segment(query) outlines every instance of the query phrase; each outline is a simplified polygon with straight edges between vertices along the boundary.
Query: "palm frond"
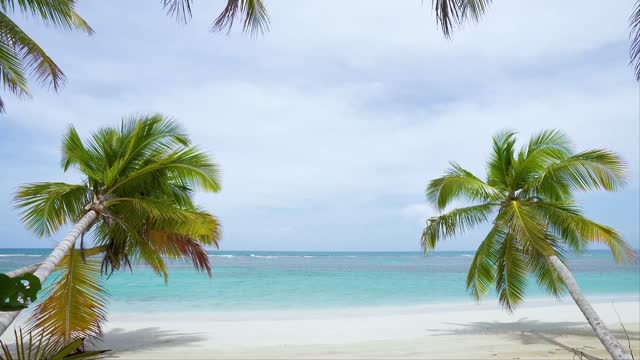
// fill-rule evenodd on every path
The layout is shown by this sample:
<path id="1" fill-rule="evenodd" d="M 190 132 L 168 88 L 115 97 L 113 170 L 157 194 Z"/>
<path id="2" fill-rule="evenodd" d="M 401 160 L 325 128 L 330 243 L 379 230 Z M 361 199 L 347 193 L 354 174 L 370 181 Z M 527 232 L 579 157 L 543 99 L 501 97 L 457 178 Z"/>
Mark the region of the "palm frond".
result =
<path id="1" fill-rule="evenodd" d="M 497 258 L 498 250 L 506 238 L 506 233 L 500 226 L 494 225 L 483 241 L 479 246 L 470 267 L 466 281 L 466 287 L 476 301 L 478 301 L 489 292 L 490 287 L 495 283 Z"/>
<path id="2" fill-rule="evenodd" d="M 85 338 L 90 340 L 99 338 L 101 334 L 101 325 L 106 319 L 107 293 L 100 270 L 100 262 L 89 258 L 86 263 L 78 250 L 73 250 L 63 260 L 60 266 L 60 271 L 57 278 L 50 286 L 51 295 L 43 302 L 37 306 L 30 320 L 29 327 L 30 331 L 42 331 L 45 336 L 51 338 L 54 344 L 67 344 L 78 339 Z"/>
<path id="3" fill-rule="evenodd" d="M 529 270 L 535 278 L 539 286 L 547 293 L 559 299 L 566 289 L 564 283 L 558 274 L 549 262 L 548 257 L 534 249 L 525 253 L 528 255 L 526 257 Z M 548 242 L 553 248 L 554 253 L 562 262 L 566 264 L 565 251 L 560 240 L 550 233 L 546 233 L 546 238 Z"/>
<path id="4" fill-rule="evenodd" d="M 496 291 L 501 305 L 508 311 L 514 311 L 517 306 L 522 302 L 527 284 L 527 264 L 522 254 L 522 248 L 518 241 L 508 233 L 498 250 L 496 268 L 497 273 L 496 278 Z"/>
<path id="5" fill-rule="evenodd" d="M 443 210 L 452 202 L 456 200 L 465 200 L 485 202 L 492 202 L 502 199 L 502 194 L 498 190 L 487 184 L 472 174 L 455 163 L 451 163 L 451 167 L 446 171 L 444 176 L 430 181 L 425 192 L 428 201 L 439 210 Z"/>
<path id="6" fill-rule="evenodd" d="M 148 235 L 154 249 L 160 253 L 165 257 L 176 260 L 190 260 L 194 267 L 198 271 L 205 271 L 211 278 L 212 274 L 211 264 L 206 250 L 198 241 L 183 235 L 156 231 L 152 231 Z"/>
<path id="7" fill-rule="evenodd" d="M 65 75 L 59 67 L 37 43 L 33 40 L 16 24 L 8 17 L 4 13 L 0 12 L 0 36 L 8 42 L 15 50 L 20 57 L 25 69 L 30 72 L 32 76 L 46 86 L 50 86 L 54 91 L 58 91 L 64 85 L 65 79 Z"/>
<path id="8" fill-rule="evenodd" d="M 579 246 L 584 247 L 584 244 L 591 242 L 601 243 L 607 245 L 611 250 L 614 258 L 617 263 L 622 263 L 626 261 L 635 261 L 637 256 L 635 251 L 625 242 L 623 238 L 614 228 L 600 224 L 586 218 L 576 206 L 571 202 L 558 202 L 541 201 L 533 203 L 533 206 L 540 211 L 541 216 L 551 225 L 551 230 L 555 230 L 556 234 L 560 236 L 562 240 L 566 242 L 573 247 Z M 573 245 L 576 241 L 581 245 Z"/>
<path id="9" fill-rule="evenodd" d="M 586 191 L 602 189 L 608 191 L 616 191 L 627 183 L 626 170 L 626 165 L 616 153 L 602 149 L 595 149 L 576 154 L 564 160 L 549 165 L 539 176 L 523 187 L 523 192 L 554 200 L 568 196 L 564 189 L 569 189 L 579 191 Z"/>
<path id="10" fill-rule="evenodd" d="M 161 0 L 162 5 L 169 15 L 177 21 L 182 24 L 187 23 L 191 18 L 192 14 L 191 10 L 192 0 Z"/>
<path id="11" fill-rule="evenodd" d="M 545 130 L 533 136 L 532 136 L 527 146 L 522 148 L 514 164 L 514 185 L 516 189 L 520 189 L 528 183 L 533 180 L 548 166 L 554 162 L 564 160 L 572 155 L 572 149 L 571 142 L 567 135 L 558 130 Z"/>
<path id="12" fill-rule="evenodd" d="M 14 200 L 16 208 L 20 209 L 21 219 L 27 228 L 39 236 L 49 236 L 56 232 L 61 226 L 68 222 L 74 221 L 80 218 L 84 210 L 84 207 L 91 202 L 89 191 L 85 186 L 62 183 L 36 183 L 20 186 L 16 194 Z"/>
<path id="13" fill-rule="evenodd" d="M 122 187 L 126 186 L 130 187 L 126 192 L 132 192 L 131 187 L 142 191 L 147 188 L 148 182 L 157 182 L 158 178 L 165 177 L 169 182 L 173 179 L 179 179 L 184 184 L 193 188 L 211 192 L 215 192 L 219 191 L 221 187 L 217 165 L 211 161 L 209 156 L 195 147 L 187 147 L 172 152 L 160 158 L 155 159 L 139 169 L 131 173 L 125 178 L 120 181 L 109 188 L 108 194 L 113 194 Z"/>
<path id="14" fill-rule="evenodd" d="M 265 6 L 262 0 L 227 0 L 227 4 L 221 13 L 215 20 L 211 27 L 211 31 L 221 31 L 227 28 L 227 33 L 230 32 L 236 18 L 239 17 L 242 22 L 243 31 L 247 31 L 254 35 L 268 31 L 270 20 Z"/>
<path id="15" fill-rule="evenodd" d="M 48 24 L 64 29 L 85 31 L 88 34 L 92 34 L 93 30 L 88 24 L 75 10 L 75 0 L 0 0 L 0 10 L 4 13 L 19 11 L 23 13 L 37 18 Z"/>
<path id="16" fill-rule="evenodd" d="M 636 81 L 640 81 L 640 1 L 636 1 L 634 9 L 630 18 L 630 41 L 631 39 L 630 48 L 630 64 L 633 68 L 636 77 Z"/>
<path id="17" fill-rule="evenodd" d="M 503 226 L 508 229 L 509 234 L 517 239 L 521 246 L 525 250 L 534 249 L 542 254 L 549 255 L 554 255 L 553 248 L 549 245 L 545 236 L 545 226 L 543 221 L 533 209 L 524 202 L 516 201 L 511 201 L 502 208 L 500 213 L 496 219 L 496 223 L 499 223 Z"/>
<path id="18" fill-rule="evenodd" d="M 162 156 L 166 152 L 177 147 L 185 147 L 189 145 L 190 141 L 184 129 L 172 119 L 160 114 L 133 116 L 123 120 L 118 132 L 97 133 L 93 134 L 92 144 L 104 142 L 100 137 L 117 135 L 113 149 L 113 158 L 106 164 L 103 177 L 104 187 L 109 187 L 121 177 L 125 177 L 133 170 L 139 166 L 141 161 L 150 161 Z"/>
<path id="19" fill-rule="evenodd" d="M 504 192 L 511 193 L 515 191 L 513 181 L 514 174 L 513 167 L 515 160 L 515 153 L 516 133 L 509 130 L 503 130 L 492 137 L 493 149 L 491 157 L 487 165 L 488 171 L 488 175 L 487 184 Z"/>
<path id="20" fill-rule="evenodd" d="M 435 10 L 437 23 L 441 28 L 443 33 L 446 37 L 450 37 L 452 32 L 470 18 L 475 21 L 478 21 L 480 17 L 484 14 L 491 0 L 432 0 L 432 4 Z"/>
<path id="21" fill-rule="evenodd" d="M 96 185 L 102 176 L 100 167 L 103 163 L 100 159 L 100 155 L 89 151 L 83 143 L 75 127 L 69 126 L 67 133 L 63 136 L 62 145 L 62 152 L 60 164 L 65 172 L 69 170 L 72 166 L 76 166 L 80 172 L 87 176 L 87 181 L 94 192 L 98 192 L 99 185 Z"/>
<path id="22" fill-rule="evenodd" d="M 496 206 L 494 203 L 488 203 L 477 205 L 453 210 L 447 213 L 427 220 L 427 225 L 423 231 L 421 242 L 423 250 L 426 254 L 436 246 L 439 241 L 452 237 L 465 231 L 483 222 L 487 221 Z"/>
<path id="23" fill-rule="evenodd" d="M 3 41 L 0 44 L 0 80 L 4 88 L 19 96 L 31 96 L 27 83 L 27 81 L 20 55 L 12 45 Z M 4 110 L 4 106 L 0 106 L 0 110 Z"/>

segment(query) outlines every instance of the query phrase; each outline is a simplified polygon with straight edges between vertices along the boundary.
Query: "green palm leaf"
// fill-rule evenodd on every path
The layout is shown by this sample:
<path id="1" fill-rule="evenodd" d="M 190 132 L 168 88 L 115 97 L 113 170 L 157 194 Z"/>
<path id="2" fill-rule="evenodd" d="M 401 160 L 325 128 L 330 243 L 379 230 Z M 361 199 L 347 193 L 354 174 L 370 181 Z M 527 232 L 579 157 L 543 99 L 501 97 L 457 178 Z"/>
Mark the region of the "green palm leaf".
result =
<path id="1" fill-rule="evenodd" d="M 452 237 L 465 231 L 481 223 L 486 221 L 493 211 L 496 205 L 492 203 L 488 203 L 453 210 L 447 213 L 427 220 L 427 225 L 424 230 L 421 239 L 422 248 L 426 254 L 436 246 L 439 241 Z"/>
<path id="2" fill-rule="evenodd" d="M 556 202 L 541 201 L 533 204 L 540 212 L 556 235 L 566 240 L 571 240 L 566 242 L 577 250 L 582 250 L 588 243 L 593 242 L 601 243 L 607 245 L 611 250 L 614 258 L 617 263 L 636 260 L 636 252 L 627 244 L 619 233 L 614 228 L 600 224 L 590 220 L 584 216 L 580 210 L 572 201 Z"/>
<path id="3" fill-rule="evenodd" d="M 446 171 L 444 176 L 430 181 L 425 192 L 428 201 L 439 210 L 443 210 L 452 202 L 456 200 L 467 200 L 485 202 L 490 202 L 502 199 L 502 194 L 496 189 L 487 184 L 472 174 L 455 163 L 451 163 L 451 167 Z"/>
<path id="4" fill-rule="evenodd" d="M 470 267 L 466 281 L 466 287 L 477 302 L 489 292 L 490 287 L 495 284 L 496 270 L 496 265 L 498 261 L 498 250 L 505 240 L 507 233 L 498 226 L 494 225 L 490 232 L 479 246 Z"/>
<path id="5" fill-rule="evenodd" d="M 36 183 L 19 187 L 15 197 L 16 207 L 21 210 L 21 218 L 26 227 L 39 236 L 50 236 L 58 230 L 64 224 L 75 221 L 81 216 L 84 211 L 84 207 L 91 202 L 89 191 L 85 186 L 62 183 Z"/>
<path id="6" fill-rule="evenodd" d="M 626 165 L 617 154 L 606 150 L 596 149 L 579 153 L 550 165 L 540 173 L 538 177 L 523 187 L 523 192 L 531 196 L 538 196 L 556 199 L 568 196 L 568 190 L 584 191 L 597 190 L 616 191 L 626 184 L 627 180 L 625 173 Z"/>
<path id="7" fill-rule="evenodd" d="M 527 284 L 527 264 L 523 254 L 523 249 L 520 243 L 508 233 L 505 239 L 498 250 L 496 266 L 497 273 L 496 278 L 496 290 L 500 304 L 507 310 L 511 312 L 522 302 Z"/>

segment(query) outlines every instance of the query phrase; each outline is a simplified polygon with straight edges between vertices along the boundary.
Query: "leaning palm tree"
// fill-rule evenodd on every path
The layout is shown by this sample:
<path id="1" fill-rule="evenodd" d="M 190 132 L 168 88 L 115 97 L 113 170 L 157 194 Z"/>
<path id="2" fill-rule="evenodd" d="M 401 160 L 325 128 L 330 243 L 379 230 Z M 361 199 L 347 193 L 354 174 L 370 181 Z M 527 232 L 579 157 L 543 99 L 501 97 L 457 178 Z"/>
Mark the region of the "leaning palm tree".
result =
<path id="1" fill-rule="evenodd" d="M 486 182 L 482 180 L 454 162 L 444 176 L 431 181 L 426 188 L 427 200 L 439 211 L 443 211 L 455 202 L 463 201 L 471 202 L 470 206 L 454 209 L 428 220 L 420 241 L 425 252 L 435 248 L 439 241 L 455 236 L 481 223 L 491 222 L 492 227 L 478 248 L 469 270 L 466 283 L 467 289 L 476 300 L 487 294 L 491 286 L 495 285 L 500 304 L 509 311 L 514 310 L 523 300 L 529 272 L 544 290 L 558 297 L 567 289 L 606 349 L 614 359 L 631 359 L 629 352 L 618 343 L 587 301 L 566 265 L 565 254 L 567 250 L 582 251 L 592 243 L 603 243 L 611 249 L 614 259 L 619 263 L 636 257 L 635 253 L 625 242 L 615 229 L 595 222 L 585 217 L 574 200 L 573 192 L 601 189 L 612 192 L 625 184 L 625 165 L 614 152 L 598 149 L 574 153 L 566 135 L 556 130 L 546 130 L 532 137 L 529 143 L 516 152 L 516 138 L 513 132 L 500 132 L 493 139 L 493 152 L 487 166 Z"/>
<path id="2" fill-rule="evenodd" d="M 449 38 L 454 30 L 470 20 L 478 21 L 485 12 L 492 0 L 432 0 L 437 22 L 446 38 Z M 629 18 L 630 26 L 630 44 L 629 48 L 630 64 L 633 67 L 636 80 L 640 82 L 640 0 L 636 0 L 635 6 Z"/>
<path id="3" fill-rule="evenodd" d="M 9 16 L 18 13 L 28 14 L 48 24 L 64 29 L 76 29 L 92 35 L 93 30 L 74 10 L 76 0 L 0 0 L 0 82 L 5 89 L 18 96 L 31 97 L 27 77 L 32 76 L 37 81 L 57 92 L 65 81 L 65 74 L 43 49 L 20 28 Z M 3 101 L 0 97 L 0 112 L 4 112 L 5 107 Z"/>
<path id="4" fill-rule="evenodd" d="M 37 183 L 21 186 L 16 193 L 16 203 L 21 212 L 23 223 L 38 236 L 50 236 L 66 224 L 74 223 L 72 229 L 33 274 L 43 283 L 58 268 L 57 276 L 49 290 L 49 297 L 36 307 L 31 323 L 30 331 L 40 331 L 62 344 L 67 344 L 79 338 L 92 339 L 101 336 L 101 325 L 107 316 L 105 310 L 107 295 L 104 286 L 104 275 L 120 269 L 130 268 L 137 263 L 145 263 L 167 280 L 167 267 L 165 259 L 186 259 L 191 261 L 197 269 L 211 273 L 211 265 L 204 246 L 218 246 L 219 224 L 216 218 L 193 203 L 193 194 L 197 189 L 216 193 L 220 188 L 217 167 L 206 153 L 191 145 L 187 133 L 175 122 L 160 114 L 126 118 L 119 128 L 107 127 L 94 132 L 88 141 L 82 142 L 74 127 L 70 127 L 63 140 L 61 165 L 65 171 L 75 169 L 84 177 L 81 184 L 70 184 L 57 182 Z M 0 333 L 5 331 L 18 313 L 0 313 Z M 78 250 L 74 245 L 80 242 Z"/>

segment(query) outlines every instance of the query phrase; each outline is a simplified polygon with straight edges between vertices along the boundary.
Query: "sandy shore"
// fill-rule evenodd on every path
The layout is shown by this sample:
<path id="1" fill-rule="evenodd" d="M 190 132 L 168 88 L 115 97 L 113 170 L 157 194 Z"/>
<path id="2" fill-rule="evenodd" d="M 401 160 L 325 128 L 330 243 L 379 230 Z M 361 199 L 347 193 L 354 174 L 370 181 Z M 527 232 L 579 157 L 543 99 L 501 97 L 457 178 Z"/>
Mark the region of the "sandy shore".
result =
<path id="1" fill-rule="evenodd" d="M 282 359 L 305 358 L 321 359 L 364 358 L 466 359 L 540 359 L 607 358 L 606 353 L 577 308 L 569 299 L 561 303 L 553 301 L 530 301 L 512 315 L 502 311 L 496 303 L 431 305 L 396 308 L 372 308 L 335 310 L 221 313 L 217 312 L 147 313 L 113 313 L 105 332 L 105 339 L 101 347 L 112 349 L 114 354 L 124 359 L 205 359 L 215 358 L 246 359 Z M 615 306 L 626 327 L 636 357 L 640 356 L 640 303 L 639 298 L 616 298 Z M 619 339 L 626 341 L 610 299 L 594 299 L 594 306 L 605 321 L 611 325 Z"/>

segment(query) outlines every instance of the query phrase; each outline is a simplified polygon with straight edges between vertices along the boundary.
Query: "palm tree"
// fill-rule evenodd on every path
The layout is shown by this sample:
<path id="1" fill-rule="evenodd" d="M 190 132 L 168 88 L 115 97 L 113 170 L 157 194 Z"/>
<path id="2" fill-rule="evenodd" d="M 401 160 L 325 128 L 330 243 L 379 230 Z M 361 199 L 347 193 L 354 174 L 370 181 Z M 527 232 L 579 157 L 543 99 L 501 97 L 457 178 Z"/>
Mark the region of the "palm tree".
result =
<path id="1" fill-rule="evenodd" d="M 427 185 L 426 198 L 440 213 L 456 201 L 471 201 L 470 206 L 455 209 L 427 220 L 421 241 L 425 253 L 436 247 L 438 242 L 459 234 L 479 224 L 491 221 L 492 227 L 478 248 L 469 270 L 466 283 L 468 290 L 477 301 L 494 285 L 501 305 L 512 312 L 523 300 L 529 272 L 544 290 L 558 298 L 566 288 L 613 359 L 631 359 L 629 352 L 618 343 L 587 301 L 566 265 L 565 254 L 567 250 L 582 251 L 592 242 L 608 245 L 617 263 L 636 258 L 636 254 L 624 241 L 616 230 L 586 218 L 574 200 L 573 192 L 601 189 L 612 192 L 625 184 L 625 165 L 615 153 L 600 149 L 574 153 L 567 136 L 560 131 L 546 130 L 534 136 L 516 153 L 516 134 L 505 130 L 493 137 L 493 152 L 487 166 L 486 182 L 453 162 L 444 176 L 433 180 Z"/>
<path id="2" fill-rule="evenodd" d="M 50 87 L 55 91 L 59 90 L 65 81 L 65 75 L 58 66 L 41 47 L 22 30 L 9 16 L 18 12 L 30 15 L 49 25 L 64 29 L 76 29 L 92 35 L 93 30 L 74 10 L 76 0 L 0 0 L 0 81 L 5 89 L 18 96 L 31 97 L 28 85 L 27 77 L 31 76 L 43 85 Z M 2 99 L 0 97 L 0 112 L 4 112 L 5 107 Z"/>
<path id="3" fill-rule="evenodd" d="M 27 184 L 19 188 L 15 199 L 26 227 L 39 236 L 50 236 L 66 224 L 75 223 L 71 230 L 33 274 L 43 283 L 56 269 L 60 270 L 47 299 L 36 307 L 31 323 L 31 330 L 42 330 L 45 335 L 67 345 L 78 338 L 95 338 L 101 335 L 101 324 L 105 318 L 106 293 L 103 284 L 103 274 L 109 275 L 116 270 L 132 267 L 136 263 L 146 263 L 167 281 L 167 269 L 165 259 L 189 259 L 197 270 L 205 271 L 211 276 L 211 265 L 204 246 L 217 246 L 220 234 L 217 218 L 193 204 L 194 190 L 217 192 L 220 188 L 218 169 L 209 156 L 193 146 L 184 130 L 174 121 L 159 114 L 124 119 L 119 128 L 105 127 L 93 133 L 90 139 L 83 143 L 75 129 L 70 127 L 62 142 L 62 166 L 65 171 L 72 169 L 78 170 L 85 178 L 79 185 L 56 182 Z M 0 313 L 0 333 L 5 331 L 18 313 Z M 84 233 L 89 233 L 93 247 L 85 249 Z M 79 250 L 74 246 L 80 238 Z"/>
<path id="4" fill-rule="evenodd" d="M 454 30 L 469 20 L 478 21 L 485 12 L 492 0 L 431 0 L 435 10 L 436 20 L 446 38 L 449 38 Z M 629 19 L 630 23 L 630 38 L 631 40 L 629 49 L 630 59 L 630 64 L 634 69 L 636 80 L 640 82 L 640 0 L 636 0 L 634 9 Z"/>

